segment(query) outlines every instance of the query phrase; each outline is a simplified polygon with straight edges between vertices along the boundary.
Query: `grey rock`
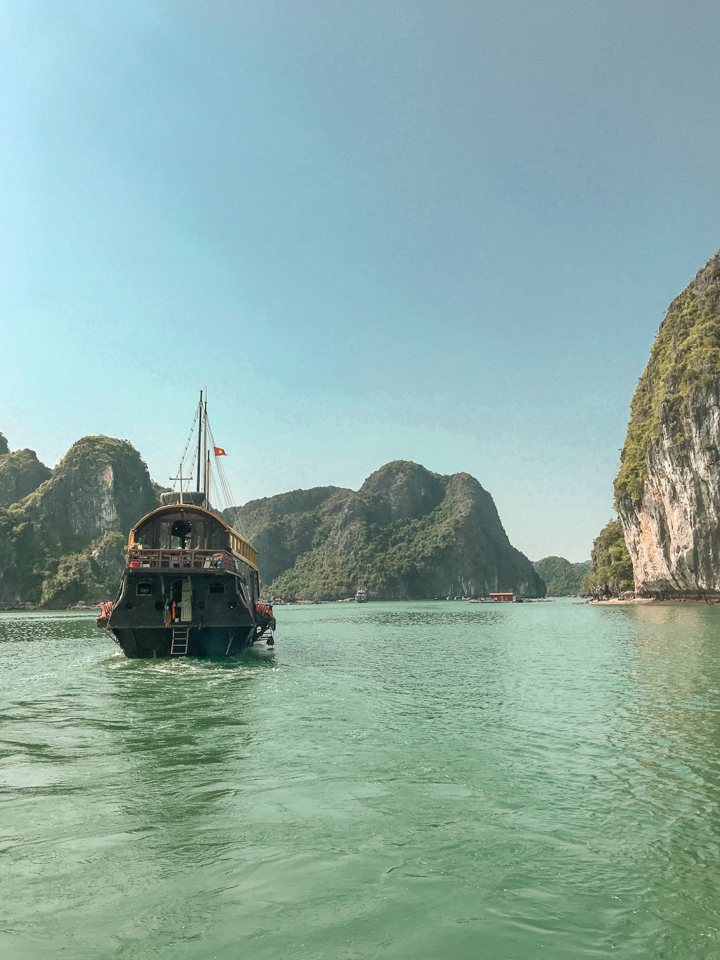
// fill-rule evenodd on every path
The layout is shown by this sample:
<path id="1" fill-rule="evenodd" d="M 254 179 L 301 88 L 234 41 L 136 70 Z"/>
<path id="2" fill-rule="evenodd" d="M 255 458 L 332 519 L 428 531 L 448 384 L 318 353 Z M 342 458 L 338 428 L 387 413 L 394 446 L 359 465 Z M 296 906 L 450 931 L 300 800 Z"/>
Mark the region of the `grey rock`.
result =
<path id="1" fill-rule="evenodd" d="M 632 559 L 637 594 L 642 597 L 702 599 L 720 597 L 720 420 L 720 384 L 714 382 L 687 395 L 681 425 L 666 404 L 661 408 L 658 438 L 649 443 L 647 453 L 648 474 L 645 480 L 641 504 L 636 504 L 627 493 L 617 498 L 618 514 L 622 522 L 626 543 Z M 678 425 L 682 432 L 682 442 L 678 442 Z"/>

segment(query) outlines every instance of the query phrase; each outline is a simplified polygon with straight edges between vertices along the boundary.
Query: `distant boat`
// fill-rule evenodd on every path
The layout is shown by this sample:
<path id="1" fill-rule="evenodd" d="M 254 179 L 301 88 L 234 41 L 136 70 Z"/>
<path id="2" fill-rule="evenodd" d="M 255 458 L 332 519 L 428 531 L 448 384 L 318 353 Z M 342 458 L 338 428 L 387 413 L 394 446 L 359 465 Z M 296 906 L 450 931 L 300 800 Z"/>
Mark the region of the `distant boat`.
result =
<path id="1" fill-rule="evenodd" d="M 179 493 L 162 494 L 163 505 L 144 517 L 130 531 L 125 569 L 116 602 L 102 604 L 98 626 L 108 628 L 125 654 L 131 658 L 178 656 L 217 657 L 234 655 L 264 636 L 271 646 L 276 623 L 271 606 L 259 600 L 260 583 L 256 549 L 212 509 L 209 500 L 211 457 L 207 442 L 212 436 L 207 417 L 207 401 L 201 401 L 197 413 L 197 491 L 184 492 L 181 465 Z M 221 469 L 216 467 L 223 490 L 228 488 Z M 225 452 L 211 444 L 216 459 Z"/>
<path id="2" fill-rule="evenodd" d="M 367 602 L 367 593 L 365 589 L 361 587 L 357 591 L 355 597 L 355 601 L 359 603 Z"/>

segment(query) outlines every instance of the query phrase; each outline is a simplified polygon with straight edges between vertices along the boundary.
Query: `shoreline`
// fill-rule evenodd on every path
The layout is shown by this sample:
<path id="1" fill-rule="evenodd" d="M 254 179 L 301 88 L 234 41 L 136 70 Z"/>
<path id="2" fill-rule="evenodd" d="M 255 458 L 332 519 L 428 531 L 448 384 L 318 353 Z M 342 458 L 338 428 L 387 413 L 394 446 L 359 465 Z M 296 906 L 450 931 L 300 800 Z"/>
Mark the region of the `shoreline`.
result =
<path id="1" fill-rule="evenodd" d="M 696 599 L 685 599 L 681 598 L 668 600 L 651 598 L 640 598 L 626 599 L 613 598 L 605 600 L 590 600 L 584 601 L 584 605 L 643 605 L 666 606 L 693 605 L 698 605 L 707 606 L 720 604 L 720 599 L 710 599 L 706 600 Z"/>

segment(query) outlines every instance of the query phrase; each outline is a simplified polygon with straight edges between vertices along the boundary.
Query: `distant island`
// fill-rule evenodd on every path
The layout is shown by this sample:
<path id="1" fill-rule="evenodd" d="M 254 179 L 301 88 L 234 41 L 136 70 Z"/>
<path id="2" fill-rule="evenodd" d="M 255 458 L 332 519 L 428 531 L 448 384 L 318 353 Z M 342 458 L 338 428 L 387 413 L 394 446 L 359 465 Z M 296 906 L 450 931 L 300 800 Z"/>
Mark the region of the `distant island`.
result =
<path id="1" fill-rule="evenodd" d="M 549 556 L 533 563 L 534 568 L 546 585 L 548 597 L 561 597 L 587 595 L 584 582 L 591 568 L 591 561 L 572 563 L 563 557 Z"/>

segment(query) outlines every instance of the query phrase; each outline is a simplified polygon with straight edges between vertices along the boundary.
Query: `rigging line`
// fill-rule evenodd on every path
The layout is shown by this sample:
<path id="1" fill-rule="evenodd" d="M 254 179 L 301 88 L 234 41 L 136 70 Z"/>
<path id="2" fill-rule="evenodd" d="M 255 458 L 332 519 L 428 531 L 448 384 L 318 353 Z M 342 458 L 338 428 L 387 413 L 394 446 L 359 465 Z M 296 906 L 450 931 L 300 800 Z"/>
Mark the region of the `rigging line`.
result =
<path id="1" fill-rule="evenodd" d="M 193 449 L 193 456 L 190 463 L 188 470 L 188 476 L 191 481 L 193 478 L 193 474 L 197 455 L 197 451 Z"/>
<path id="2" fill-rule="evenodd" d="M 223 495 L 226 499 L 226 508 L 229 508 L 233 506 L 233 497 L 225 471 L 221 464 L 218 464 L 218 474 L 223 491 Z"/>
<path id="3" fill-rule="evenodd" d="M 193 442 L 193 455 L 190 461 L 189 466 L 187 466 L 187 461 L 184 462 L 183 467 L 187 475 L 190 484 L 192 482 L 193 478 L 194 469 L 196 460 L 196 454 L 195 445 Z"/>
<path id="4" fill-rule="evenodd" d="M 214 454 L 216 443 L 208 417 L 205 421 L 206 431 L 206 437 L 209 437 L 214 453 L 210 457 L 209 486 L 208 494 L 211 500 L 214 494 L 224 501 L 225 511 L 230 513 L 233 520 L 232 525 L 237 532 L 243 535 L 238 508 L 234 502 L 234 496 L 222 463 Z M 215 469 L 213 474 L 213 464 Z"/>
<path id="5" fill-rule="evenodd" d="M 230 511 L 237 517 L 236 508 L 234 504 L 234 497 L 227 477 L 223 465 L 217 457 L 213 457 L 220 488 L 220 491 L 225 502 L 225 509 Z M 216 443 L 212 429 L 208 421 L 207 428 L 213 448 L 215 448 Z"/>
<path id="6" fill-rule="evenodd" d="M 225 511 L 230 517 L 232 521 L 232 525 L 235 530 L 243 536 L 245 536 L 240 514 L 240 510 L 238 506 L 232 502 L 233 498 L 231 493 L 228 493 L 228 506 Z"/>
<path id="7" fill-rule="evenodd" d="M 238 509 L 237 505 L 234 501 L 234 497 L 227 481 L 227 477 L 224 477 L 224 483 L 226 491 L 227 503 L 227 508 L 232 514 L 236 521 L 238 520 Z"/>
<path id="8" fill-rule="evenodd" d="M 233 493 L 223 465 L 219 463 L 218 465 L 219 469 L 218 472 L 220 477 L 224 492 L 227 498 L 227 508 L 232 508 L 235 506 Z"/>
<path id="9" fill-rule="evenodd" d="M 224 510 L 227 506 L 227 494 L 220 474 L 216 463 L 216 472 L 214 476 L 216 487 L 216 492 L 218 497 L 219 505 Z"/>
<path id="10" fill-rule="evenodd" d="M 198 417 L 198 409 L 197 409 L 192 423 L 191 430 L 186 443 L 185 448 L 181 457 L 178 473 L 178 477 L 182 475 L 182 469 L 187 453 L 188 448 L 195 431 L 195 427 Z M 172 490 L 175 491 L 175 485 L 178 479 L 174 479 Z"/>
<path id="11" fill-rule="evenodd" d="M 216 482 L 211 470 L 209 474 L 208 481 L 208 495 L 212 503 L 214 500 L 214 494 L 218 492 Z"/>
<path id="12" fill-rule="evenodd" d="M 226 498 L 226 508 L 230 508 L 234 507 L 234 498 L 224 467 L 218 459 L 217 463 L 218 473 L 225 498 Z"/>

